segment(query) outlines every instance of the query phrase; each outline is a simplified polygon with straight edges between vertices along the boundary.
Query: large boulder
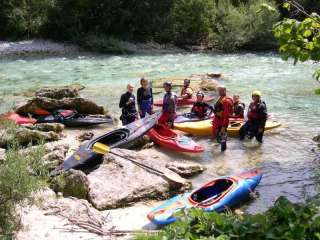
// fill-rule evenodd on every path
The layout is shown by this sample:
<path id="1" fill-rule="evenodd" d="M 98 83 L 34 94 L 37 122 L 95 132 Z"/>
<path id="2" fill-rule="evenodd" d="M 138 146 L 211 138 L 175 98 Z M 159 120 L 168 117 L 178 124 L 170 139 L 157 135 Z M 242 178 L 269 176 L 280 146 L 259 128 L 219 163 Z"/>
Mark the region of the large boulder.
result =
<path id="1" fill-rule="evenodd" d="M 179 191 L 187 185 L 174 183 L 174 184 L 162 177 L 154 174 L 122 158 L 107 154 L 104 158 L 104 163 L 99 168 L 88 175 L 89 187 L 89 201 L 99 210 L 109 209 L 121 207 L 133 204 L 135 202 L 151 199 L 165 199 L 169 197 L 171 193 Z M 139 162 L 147 164 L 161 171 L 165 171 L 164 166 L 160 166 L 157 160 L 156 160 L 144 155 L 139 155 L 133 151 L 127 150 L 112 150 L 119 152 L 121 154 L 134 159 Z"/>
<path id="2" fill-rule="evenodd" d="M 313 136 L 313 141 L 320 143 L 320 134 L 318 135 L 314 137 Z"/>
<path id="3" fill-rule="evenodd" d="M 219 85 L 218 81 L 217 81 L 213 79 L 206 79 L 202 80 L 199 84 L 199 88 L 202 90 L 207 91 L 216 91 L 219 86 Z"/>
<path id="4" fill-rule="evenodd" d="M 83 98 L 79 97 L 73 98 L 68 98 L 56 99 L 44 97 L 37 97 L 30 100 L 25 104 L 21 106 L 16 109 L 16 112 L 24 115 L 30 113 L 35 113 L 37 109 L 41 108 L 50 111 L 57 109 L 76 109 L 79 113 L 86 114 L 104 114 L 104 109 L 102 106 L 98 106 L 97 104 L 90 100 Z"/>
<path id="5" fill-rule="evenodd" d="M 83 87 L 85 86 L 77 85 L 69 85 L 71 86 L 58 87 L 54 88 L 50 87 L 45 87 L 38 90 L 35 92 L 36 97 L 43 97 L 57 99 L 68 98 L 72 98 L 79 97 L 79 91 L 85 88 Z"/>

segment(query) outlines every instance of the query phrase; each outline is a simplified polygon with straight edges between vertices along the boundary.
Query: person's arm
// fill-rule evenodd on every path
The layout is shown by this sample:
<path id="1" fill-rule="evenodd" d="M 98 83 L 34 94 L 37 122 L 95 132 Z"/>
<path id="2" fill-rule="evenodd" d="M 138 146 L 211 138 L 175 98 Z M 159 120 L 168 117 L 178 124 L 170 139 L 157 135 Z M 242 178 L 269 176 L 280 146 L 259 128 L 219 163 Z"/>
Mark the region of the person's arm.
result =
<path id="1" fill-rule="evenodd" d="M 123 108 L 126 102 L 126 98 L 124 93 L 123 96 L 122 94 L 120 100 L 119 104 L 119 108 Z"/>
<path id="2" fill-rule="evenodd" d="M 259 107 L 259 113 L 261 117 L 262 121 L 263 119 L 264 125 L 268 117 L 267 108 L 265 103 L 263 102 L 262 102 Z"/>
<path id="3" fill-rule="evenodd" d="M 153 107 L 153 92 L 151 87 L 150 87 L 151 100 L 151 104 Z"/>
<path id="4" fill-rule="evenodd" d="M 143 93 L 142 94 L 143 89 L 142 88 L 138 88 L 137 93 L 137 102 L 139 112 L 141 108 L 142 107 L 140 107 L 142 103 L 142 99 L 143 95 L 142 97 Z"/>

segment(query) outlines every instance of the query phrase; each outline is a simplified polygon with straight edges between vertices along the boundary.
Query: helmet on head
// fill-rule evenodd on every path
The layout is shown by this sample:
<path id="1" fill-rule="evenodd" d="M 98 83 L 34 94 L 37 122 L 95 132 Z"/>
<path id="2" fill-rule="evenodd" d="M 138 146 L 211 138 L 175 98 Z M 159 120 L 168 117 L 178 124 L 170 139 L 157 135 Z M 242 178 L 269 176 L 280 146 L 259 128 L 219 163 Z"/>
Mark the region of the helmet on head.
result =
<path id="1" fill-rule="evenodd" d="M 202 91 L 198 91 L 196 94 L 196 96 L 201 96 L 203 98 L 204 97 L 204 93 Z"/>
<path id="2" fill-rule="evenodd" d="M 163 86 L 167 86 L 172 87 L 172 82 L 171 81 L 167 81 L 163 83 Z"/>
<path id="3" fill-rule="evenodd" d="M 252 96 L 257 96 L 261 97 L 262 95 L 262 93 L 260 91 L 256 90 L 252 92 Z"/>
<path id="4" fill-rule="evenodd" d="M 185 84 L 190 84 L 190 79 L 184 79 L 184 84 L 187 85 Z"/>

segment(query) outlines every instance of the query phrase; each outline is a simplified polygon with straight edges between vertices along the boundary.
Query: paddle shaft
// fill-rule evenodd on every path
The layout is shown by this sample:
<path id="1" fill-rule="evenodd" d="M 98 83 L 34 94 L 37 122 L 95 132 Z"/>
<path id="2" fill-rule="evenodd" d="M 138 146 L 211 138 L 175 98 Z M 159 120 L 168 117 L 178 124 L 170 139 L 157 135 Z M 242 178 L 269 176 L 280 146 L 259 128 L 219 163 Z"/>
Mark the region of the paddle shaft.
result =
<path id="1" fill-rule="evenodd" d="M 146 165 L 132 159 L 119 154 L 112 151 L 109 151 L 109 153 L 124 159 L 129 161 L 143 168 L 151 171 L 161 176 L 162 176 L 166 175 L 162 172 L 158 170 Z"/>

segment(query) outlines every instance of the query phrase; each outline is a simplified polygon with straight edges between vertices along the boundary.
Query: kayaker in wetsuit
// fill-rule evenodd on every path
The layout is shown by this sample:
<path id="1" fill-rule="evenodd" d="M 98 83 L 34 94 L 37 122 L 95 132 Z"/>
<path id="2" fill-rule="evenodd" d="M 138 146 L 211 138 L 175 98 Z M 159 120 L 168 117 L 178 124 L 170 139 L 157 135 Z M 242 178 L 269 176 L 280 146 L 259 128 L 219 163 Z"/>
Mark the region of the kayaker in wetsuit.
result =
<path id="1" fill-rule="evenodd" d="M 127 92 L 122 95 L 120 99 L 119 107 L 122 109 L 122 114 L 120 118 L 122 122 L 122 125 L 126 125 L 135 121 L 137 118 L 138 117 L 135 102 L 135 97 L 133 93 L 134 87 L 130 84 L 128 84 L 127 87 Z"/>
<path id="2" fill-rule="evenodd" d="M 240 138 L 240 140 L 243 140 L 247 135 L 250 140 L 254 137 L 256 138 L 258 142 L 262 143 L 265 126 L 268 115 L 267 112 L 267 108 L 265 102 L 261 100 L 261 92 L 259 91 L 254 91 L 252 94 L 252 101 L 249 106 L 248 109 L 247 115 L 248 119 L 245 124 L 241 127 L 239 132 Z"/>
<path id="3" fill-rule="evenodd" d="M 235 118 L 244 118 L 245 105 L 244 103 L 240 101 L 240 96 L 238 95 L 233 95 L 233 113 L 232 117 Z"/>
<path id="4" fill-rule="evenodd" d="M 193 95 L 193 90 L 190 86 L 190 79 L 184 79 L 184 85 L 182 89 L 181 88 L 180 98 L 185 99 L 191 99 Z"/>
<path id="5" fill-rule="evenodd" d="M 204 93 L 202 91 L 198 91 L 196 95 L 197 99 L 197 100 L 193 105 L 192 109 L 191 110 L 191 114 L 198 117 L 199 118 L 205 118 L 205 117 L 210 115 L 213 111 L 214 110 L 212 106 L 211 106 L 207 103 L 203 101 L 204 97 Z"/>
<path id="6" fill-rule="evenodd" d="M 152 88 L 150 87 L 148 79 L 144 78 L 141 78 L 140 82 L 141 86 L 137 91 L 137 99 L 139 114 L 141 118 L 145 117 L 145 115 L 146 113 L 151 114 L 153 113 L 153 97 Z"/>
<path id="7" fill-rule="evenodd" d="M 233 113 L 233 102 L 232 98 L 231 98 L 226 95 L 226 89 L 223 85 L 218 88 L 219 96 L 220 96 L 218 100 L 214 106 L 214 113 L 215 115 L 212 122 L 213 132 L 213 136 L 216 137 L 218 142 L 221 143 L 221 151 L 225 151 L 227 147 L 226 143 L 227 139 L 227 129 L 229 122 L 229 118 Z"/>
<path id="8" fill-rule="evenodd" d="M 161 124 L 165 124 L 171 127 L 173 126 L 173 123 L 176 116 L 176 110 L 177 98 L 176 94 L 172 92 L 172 83 L 168 81 L 164 83 L 163 86 L 166 92 L 164 96 L 163 101 L 162 114 L 158 122 Z"/>

